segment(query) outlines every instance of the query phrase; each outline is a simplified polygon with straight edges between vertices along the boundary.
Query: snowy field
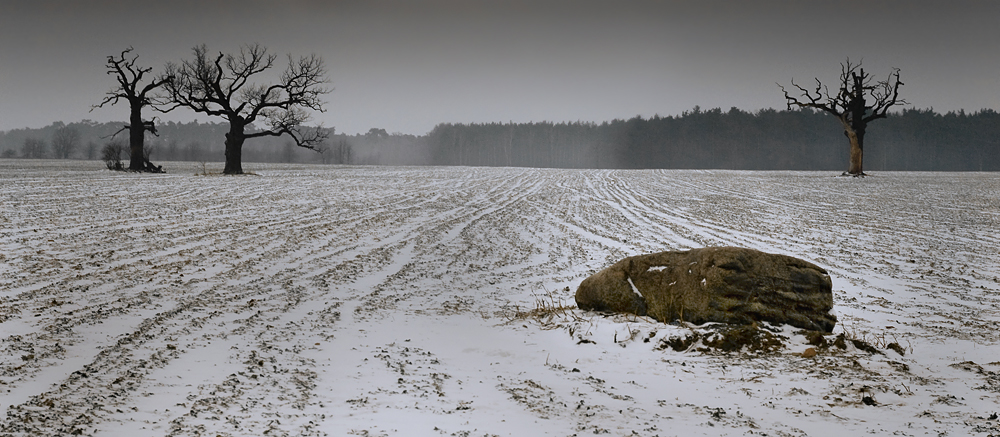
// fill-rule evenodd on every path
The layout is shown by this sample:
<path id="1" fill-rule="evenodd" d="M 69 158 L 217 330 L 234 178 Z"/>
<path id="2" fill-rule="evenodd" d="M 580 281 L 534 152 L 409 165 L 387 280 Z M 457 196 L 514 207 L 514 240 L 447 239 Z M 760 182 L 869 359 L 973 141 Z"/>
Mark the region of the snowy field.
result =
<path id="1" fill-rule="evenodd" d="M 1000 173 L 880 173 L 861 179 L 836 177 L 833 172 L 603 171 L 437 167 L 347 167 L 245 164 L 255 176 L 198 176 L 200 164 L 165 162 L 166 175 L 111 173 L 98 162 L 0 160 L 0 436 L 81 434 L 107 436 L 560 436 L 606 434 L 616 436 L 697 436 L 1000 435 Z M 741 246 L 803 258 L 830 270 L 839 322 L 835 331 L 875 346 L 877 351 L 829 348 L 807 359 L 805 338 L 784 326 L 787 345 L 777 353 L 675 351 L 663 342 L 695 328 L 641 318 L 595 314 L 575 309 L 573 295 L 581 280 L 627 255 L 717 245 Z"/>

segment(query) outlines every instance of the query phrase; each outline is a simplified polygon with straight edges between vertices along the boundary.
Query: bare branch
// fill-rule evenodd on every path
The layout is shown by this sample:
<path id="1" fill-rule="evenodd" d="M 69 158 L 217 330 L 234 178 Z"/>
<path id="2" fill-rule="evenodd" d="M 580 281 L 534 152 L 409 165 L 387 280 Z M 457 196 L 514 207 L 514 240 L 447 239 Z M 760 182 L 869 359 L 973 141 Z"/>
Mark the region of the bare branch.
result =
<path id="1" fill-rule="evenodd" d="M 231 168 L 229 149 L 233 147 L 233 156 L 238 156 L 244 139 L 267 136 L 289 135 L 299 147 L 319 150 L 319 144 L 330 135 L 325 129 L 302 127 L 309 118 L 308 110 L 324 112 L 322 95 L 330 92 L 321 85 L 328 82 L 322 59 L 314 55 L 293 60 L 289 55 L 288 65 L 274 84 L 254 84 L 254 79 L 274 66 L 276 56 L 267 52 L 266 48 L 258 44 L 243 46 L 236 55 L 219 54 L 211 61 L 207 56 L 207 48 L 203 45 L 194 48 L 194 60 L 184 60 L 179 64 L 168 64 L 165 74 L 172 76 L 173 80 L 165 83 L 166 99 L 173 105 L 171 109 L 182 106 L 205 114 L 225 117 L 230 123 L 230 132 L 227 136 L 227 172 L 241 173 L 237 157 Z M 250 133 L 244 131 L 249 125 L 264 120 L 268 128 Z"/>
<path id="2" fill-rule="evenodd" d="M 784 95 L 788 109 L 794 107 L 807 107 L 823 110 L 838 118 L 844 129 L 844 133 L 851 142 L 850 168 L 847 173 L 857 176 L 863 176 L 862 163 L 864 138 L 868 123 L 876 119 L 887 117 L 887 111 L 893 106 L 907 104 L 905 100 L 899 98 L 899 88 L 902 84 L 899 75 L 899 69 L 893 69 L 886 81 L 876 81 L 863 70 L 861 61 L 853 64 L 849 58 L 841 66 L 839 89 L 836 95 L 831 95 L 828 89 L 816 78 L 816 91 L 810 91 L 792 81 L 792 85 L 798 90 L 799 96 L 792 95 L 784 86 L 778 84 Z"/>
<path id="3" fill-rule="evenodd" d="M 123 131 L 130 129 L 130 125 L 123 125 L 123 127 L 119 129 L 119 130 L 112 134 L 107 136 L 101 137 L 103 139 L 107 139 L 111 138 L 112 139 L 116 136 Z"/>
<path id="4" fill-rule="evenodd" d="M 868 108 L 872 113 L 864 118 L 865 122 L 887 117 L 887 112 L 892 106 L 909 104 L 903 99 L 899 98 L 899 87 L 903 85 L 899 76 L 899 69 L 893 69 L 885 81 L 881 81 L 872 87 L 872 95 L 876 102 Z"/>

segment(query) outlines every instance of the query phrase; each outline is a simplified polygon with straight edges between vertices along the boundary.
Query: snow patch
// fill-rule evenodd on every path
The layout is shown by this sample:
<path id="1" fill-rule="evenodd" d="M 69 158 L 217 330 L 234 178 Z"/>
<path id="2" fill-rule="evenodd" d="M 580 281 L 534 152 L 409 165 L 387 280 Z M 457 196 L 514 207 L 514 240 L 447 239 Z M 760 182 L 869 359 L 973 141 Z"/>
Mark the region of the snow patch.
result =
<path id="1" fill-rule="evenodd" d="M 627 280 L 635 294 L 641 297 L 644 297 L 640 290 L 638 289 L 632 280 L 631 277 L 627 277 Z"/>

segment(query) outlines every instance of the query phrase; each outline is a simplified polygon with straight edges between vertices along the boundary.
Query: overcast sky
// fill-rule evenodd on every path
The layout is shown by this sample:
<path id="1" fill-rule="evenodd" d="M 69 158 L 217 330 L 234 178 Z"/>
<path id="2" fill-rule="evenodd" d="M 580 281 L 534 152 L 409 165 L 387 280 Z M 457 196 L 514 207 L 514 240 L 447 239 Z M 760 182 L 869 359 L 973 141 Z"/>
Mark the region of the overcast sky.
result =
<path id="1" fill-rule="evenodd" d="M 863 60 L 866 70 L 882 78 L 898 66 L 905 84 L 900 93 L 915 107 L 954 110 L 1000 109 L 1000 1 L 886 1 L 872 0 L 804 1 L 480 1 L 476 0 L 316 1 L 111 1 L 0 0 L 0 130 L 47 125 L 54 121 L 126 120 L 127 104 L 89 111 L 116 82 L 104 72 L 106 57 L 133 46 L 141 64 L 160 71 L 166 62 L 190 58 L 192 46 L 206 44 L 210 52 L 233 52 L 243 43 L 258 42 L 280 56 L 318 54 L 327 62 L 333 92 L 327 96 L 326 111 L 313 120 L 351 135 L 377 126 L 393 133 L 424 134 L 442 122 L 604 121 L 635 116 L 677 115 L 696 106 L 745 109 L 784 108 L 784 98 L 774 83 L 836 81 L 844 58 Z M 224 121 L 178 110 L 160 119 L 183 121 Z"/>

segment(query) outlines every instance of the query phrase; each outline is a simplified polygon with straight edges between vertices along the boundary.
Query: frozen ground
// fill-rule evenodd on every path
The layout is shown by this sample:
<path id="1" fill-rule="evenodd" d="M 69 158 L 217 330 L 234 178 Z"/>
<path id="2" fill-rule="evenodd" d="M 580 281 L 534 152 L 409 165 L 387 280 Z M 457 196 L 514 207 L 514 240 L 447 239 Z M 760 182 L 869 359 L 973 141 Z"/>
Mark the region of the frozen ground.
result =
<path id="1" fill-rule="evenodd" d="M 603 171 L 470 168 L 321 167 L 247 164 L 257 174 L 239 177 L 194 176 L 201 169 L 190 163 L 166 163 L 166 176 L 113 173 L 92 162 L 0 160 L 0 435 L 407 436 L 515 436 L 538 435 L 693 436 L 1000 435 L 1000 174 L 880 173 L 865 179 L 841 178 L 825 172 Z M 834 283 L 838 330 L 880 347 L 878 353 L 833 348 L 806 359 L 804 340 L 787 327 L 788 347 L 774 354 L 677 352 L 661 342 L 693 328 L 569 310 L 531 311 L 573 304 L 573 293 L 580 280 L 626 255 L 712 245 L 738 245 L 805 258 L 830 270 Z M 899 343 L 905 355 L 885 346 Z"/>

